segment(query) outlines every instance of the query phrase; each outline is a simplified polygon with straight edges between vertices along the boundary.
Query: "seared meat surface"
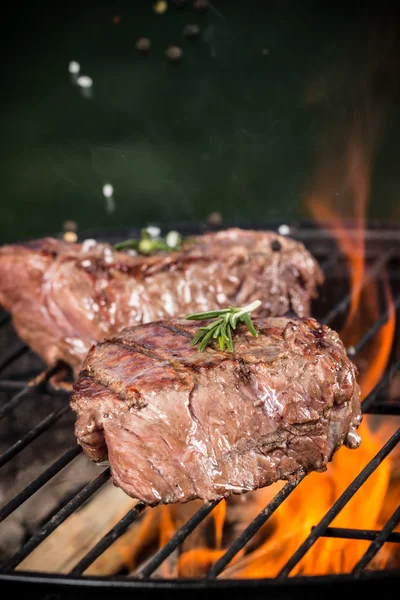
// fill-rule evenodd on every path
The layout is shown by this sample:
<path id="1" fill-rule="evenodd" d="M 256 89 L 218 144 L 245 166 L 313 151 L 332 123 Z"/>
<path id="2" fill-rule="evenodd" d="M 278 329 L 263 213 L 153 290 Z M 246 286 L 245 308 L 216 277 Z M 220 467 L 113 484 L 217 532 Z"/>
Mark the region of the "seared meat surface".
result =
<path id="1" fill-rule="evenodd" d="M 302 244 L 271 232 L 232 229 L 198 236 L 179 251 L 151 256 L 132 256 L 125 252 L 117 252 L 109 245 L 87 240 L 82 244 L 69 244 L 50 237 L 23 245 L 11 245 L 0 248 L 0 302 L 12 315 L 19 336 L 51 365 L 60 360 L 72 366 L 77 374 L 91 345 L 129 326 L 165 318 L 182 317 L 189 313 L 222 307 L 231 304 L 240 306 L 259 298 L 264 303 L 258 312 L 258 316 L 281 315 L 291 310 L 301 316 L 309 314 L 311 300 L 323 278 L 318 264 Z"/>
<path id="2" fill-rule="evenodd" d="M 357 430 L 361 420 L 359 387 L 356 381 L 356 367 L 349 359 L 337 333 L 309 318 L 297 319 L 282 317 L 253 320 L 260 336 L 253 338 L 245 326 L 240 325 L 234 337 L 234 354 L 220 351 L 216 340 L 202 352 L 191 346 L 191 340 L 202 322 L 179 320 L 161 321 L 129 328 L 91 348 L 75 385 L 70 407 L 77 413 L 75 433 L 87 456 L 94 461 L 109 460 L 115 484 L 131 496 L 150 504 L 182 502 L 197 498 L 208 500 L 244 493 L 303 472 L 324 469 L 342 443 L 356 448 L 360 441 Z"/>

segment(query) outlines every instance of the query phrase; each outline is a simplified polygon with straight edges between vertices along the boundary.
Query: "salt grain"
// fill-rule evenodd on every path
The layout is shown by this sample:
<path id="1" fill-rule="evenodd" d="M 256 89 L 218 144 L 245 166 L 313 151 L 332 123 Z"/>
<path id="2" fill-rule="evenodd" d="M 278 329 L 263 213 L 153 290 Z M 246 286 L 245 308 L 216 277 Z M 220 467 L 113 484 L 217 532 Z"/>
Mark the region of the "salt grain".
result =
<path id="1" fill-rule="evenodd" d="M 93 83 L 93 81 L 89 76 L 83 75 L 78 78 L 76 83 L 82 88 L 83 88 L 87 89 L 92 87 Z"/>
<path id="2" fill-rule="evenodd" d="M 165 239 L 167 245 L 171 248 L 176 248 L 179 242 L 180 237 L 178 232 L 174 231 L 170 231 L 167 235 Z"/>
<path id="3" fill-rule="evenodd" d="M 103 195 L 107 198 L 109 198 L 113 195 L 114 191 L 114 189 L 112 185 L 108 183 L 104 185 L 102 191 L 103 191 Z"/>
<path id="4" fill-rule="evenodd" d="M 71 61 L 68 66 L 68 69 L 69 73 L 74 74 L 76 74 L 80 72 L 80 65 L 79 63 L 75 61 Z"/>
<path id="5" fill-rule="evenodd" d="M 96 240 L 92 239 L 86 239 L 82 244 L 81 250 L 85 253 L 97 245 L 97 244 Z"/>
<path id="6" fill-rule="evenodd" d="M 152 238 L 154 239 L 160 236 L 161 231 L 159 227 L 153 226 L 148 226 L 146 229 L 146 230 L 151 237 Z"/>
<path id="7" fill-rule="evenodd" d="M 289 235 L 290 231 L 289 225 L 283 224 L 279 226 L 278 230 L 279 234 L 284 235 Z"/>

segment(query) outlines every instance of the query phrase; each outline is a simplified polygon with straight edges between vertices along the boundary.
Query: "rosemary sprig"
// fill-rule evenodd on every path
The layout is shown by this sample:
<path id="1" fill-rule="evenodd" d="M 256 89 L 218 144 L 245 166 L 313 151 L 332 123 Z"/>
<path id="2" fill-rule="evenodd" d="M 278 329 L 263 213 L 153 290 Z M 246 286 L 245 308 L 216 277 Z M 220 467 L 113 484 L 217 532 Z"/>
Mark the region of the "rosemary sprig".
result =
<path id="1" fill-rule="evenodd" d="M 236 330 L 237 323 L 243 323 L 254 337 L 259 336 L 250 317 L 250 313 L 261 305 L 261 301 L 257 300 L 252 303 L 244 307 L 236 308 L 230 306 L 224 309 L 208 311 L 200 313 L 194 313 L 187 316 L 186 319 L 191 320 L 204 320 L 216 318 L 213 322 L 204 327 L 200 327 L 190 344 L 193 346 L 200 342 L 199 351 L 203 351 L 212 339 L 218 339 L 220 350 L 225 351 L 225 345 L 230 352 L 234 351 L 232 336 L 232 330 Z"/>
<path id="2" fill-rule="evenodd" d="M 175 231 L 170 231 L 164 238 L 160 236 L 160 232 L 159 228 L 153 227 L 149 227 L 141 230 L 140 235 L 140 239 L 129 239 L 119 242 L 114 245 L 114 249 L 118 251 L 129 250 L 134 250 L 141 254 L 149 255 L 157 251 L 173 251 L 180 250 L 182 245 L 183 239 L 179 233 Z"/>

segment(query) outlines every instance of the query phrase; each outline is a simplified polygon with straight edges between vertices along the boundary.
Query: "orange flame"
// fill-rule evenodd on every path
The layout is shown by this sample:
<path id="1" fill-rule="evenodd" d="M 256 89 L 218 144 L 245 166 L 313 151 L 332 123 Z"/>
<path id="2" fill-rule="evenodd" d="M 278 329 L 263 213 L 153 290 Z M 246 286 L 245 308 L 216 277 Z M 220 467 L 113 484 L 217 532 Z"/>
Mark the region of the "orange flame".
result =
<path id="1" fill-rule="evenodd" d="M 225 520 L 226 512 L 226 501 L 222 500 L 213 511 L 213 514 L 215 526 L 215 531 L 216 549 L 220 549 L 222 544 L 222 540 L 223 528 Z"/>
<path id="2" fill-rule="evenodd" d="M 338 195 L 332 181 L 332 164 L 322 173 L 315 191 L 308 203 L 314 218 L 326 227 L 331 228 L 349 266 L 351 290 L 351 299 L 346 320 L 340 334 L 346 347 L 355 345 L 380 316 L 378 285 L 382 286 L 388 308 L 388 320 L 355 358 L 358 369 L 363 400 L 378 383 L 385 369 L 391 352 L 395 330 L 395 312 L 387 275 L 381 272 L 377 278 L 367 279 L 365 244 L 365 222 L 369 191 L 372 153 L 363 139 L 359 127 L 336 165 L 334 181 L 344 181 L 342 192 Z M 376 419 L 365 417 L 359 432 L 362 438 L 362 445 L 357 451 L 341 448 L 324 474 L 309 474 L 279 508 L 259 533 L 258 545 L 243 548 L 233 559 L 221 576 L 232 578 L 258 578 L 275 576 L 337 499 L 382 446 L 382 437 L 388 438 L 391 433 L 388 428 L 377 429 Z M 338 515 L 330 526 L 361 529 L 380 529 L 395 508 L 398 501 L 399 482 L 391 478 L 390 456 L 379 467 Z M 350 571 L 365 551 L 369 541 L 332 538 L 322 538 L 317 541 L 290 574 L 326 574 Z M 177 575 L 185 577 L 203 576 L 214 562 L 227 550 L 222 545 L 229 536 L 225 535 L 226 519 L 232 509 L 232 501 L 222 501 L 205 521 L 214 526 L 214 545 L 210 536 L 204 535 L 197 545 L 181 549 L 177 563 Z M 160 506 L 158 522 L 152 521 L 153 526 L 159 526 L 159 541 L 163 546 L 180 526 L 179 510 Z M 283 486 L 281 482 L 249 495 L 241 505 L 241 510 L 249 515 L 248 522 L 253 518 L 254 503 L 259 512 Z M 372 568 L 384 568 L 393 555 L 384 547 L 373 560 Z M 171 570 L 162 571 L 164 576 L 172 576 Z M 353 223 L 349 229 L 348 218 Z M 149 522 L 144 521 L 145 529 Z"/>
<path id="3" fill-rule="evenodd" d="M 272 518 L 273 532 L 259 548 L 227 568 L 222 577 L 248 578 L 275 577 L 302 542 L 354 478 L 379 449 L 380 445 L 369 432 L 368 427 L 364 424 L 361 432 L 363 439 L 362 445 L 357 452 L 343 448 L 335 457 L 327 472 L 323 474 L 313 473 L 308 476 L 279 508 Z M 292 572 L 292 574 L 321 574 L 349 572 L 365 550 L 368 542 L 330 538 L 319 539 Z M 374 529 L 378 527 L 380 510 L 388 488 L 389 468 L 384 464 L 374 473 L 341 512 L 331 525 L 336 527 L 367 528 Z M 260 509 L 264 490 L 259 491 Z M 275 491 L 280 490 L 281 484 L 275 484 Z"/>

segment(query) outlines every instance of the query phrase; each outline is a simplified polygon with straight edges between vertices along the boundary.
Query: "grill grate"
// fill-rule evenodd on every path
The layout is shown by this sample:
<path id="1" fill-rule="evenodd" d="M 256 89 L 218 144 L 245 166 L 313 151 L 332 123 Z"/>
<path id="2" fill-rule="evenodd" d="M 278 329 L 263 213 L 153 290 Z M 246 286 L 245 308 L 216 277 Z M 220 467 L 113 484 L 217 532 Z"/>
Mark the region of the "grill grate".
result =
<path id="1" fill-rule="evenodd" d="M 397 509 L 380 531 L 330 527 L 333 520 L 400 441 L 399 428 L 346 489 L 291 557 L 274 580 L 274 585 L 291 586 L 308 580 L 338 582 L 359 579 L 370 581 L 371 577 L 390 579 L 394 572 L 370 572 L 366 570 L 370 562 L 385 542 L 400 543 L 400 533 L 393 531 L 400 520 L 400 508 Z M 127 513 L 72 569 L 69 576 L 46 576 L 14 570 L 32 551 L 75 511 L 91 498 L 110 478 L 110 471 L 108 467 L 82 489 L 57 512 L 10 558 L 0 568 L 0 581 L 22 585 L 35 583 L 46 586 L 56 584 L 59 591 L 67 583 L 83 590 L 89 584 L 103 586 L 112 579 L 100 578 L 96 579 L 82 576 L 86 569 L 126 531 L 147 508 L 142 502 Z M 370 541 L 368 548 L 348 576 L 333 575 L 328 578 L 289 576 L 293 569 L 320 537 L 329 537 Z M 361 286 L 372 280 L 379 280 L 380 275 L 386 268 L 392 285 L 394 308 L 397 315 L 400 307 L 400 289 L 396 289 L 396 274 L 400 257 L 400 239 L 397 230 L 372 228 L 366 231 L 368 266 Z M 230 587 L 229 580 L 216 580 L 236 554 L 240 551 L 292 492 L 302 483 L 304 475 L 293 481 L 289 481 L 233 542 L 226 552 L 215 562 L 204 579 L 186 582 L 186 589 L 204 586 Z M 162 563 L 214 509 L 218 502 L 212 502 L 203 506 L 181 527 L 163 548 L 132 578 L 112 578 L 114 589 L 148 589 L 149 584 L 158 586 L 167 585 L 166 580 L 150 580 L 151 576 Z M 56 370 L 50 369 L 44 377 L 33 384 L 1 377 L 3 371 L 31 350 L 20 344 L 0 362 L 0 390 L 17 393 L 0 407 L 0 419 L 9 414 L 22 402 L 39 402 L 42 394 L 66 394 L 62 391 L 51 389 L 50 379 Z M 302 241 L 319 260 L 327 277 L 342 260 L 342 277 L 346 277 L 346 265 L 331 236 L 325 231 L 306 224 L 293 227 L 290 235 Z M 0 523 L 4 520 L 80 454 L 82 449 L 77 446 L 68 450 L 5 505 L 0 511 Z M 387 399 L 387 389 L 393 376 L 400 369 L 400 359 L 393 356 L 385 374 L 375 388 L 364 401 L 362 407 L 364 413 L 393 416 L 400 414 L 400 403 Z M 51 427 L 69 410 L 68 400 L 63 406 L 48 415 L 8 448 L 0 457 L 0 467 L 5 465 L 34 440 Z M 349 291 L 339 297 L 332 307 L 327 300 L 321 310 L 320 321 L 333 326 L 344 317 L 351 301 Z M 353 348 L 347 350 L 353 360 L 388 321 L 389 307 L 383 306 L 379 317 Z M 263 586 L 269 580 L 251 580 L 249 589 L 257 585 Z M 0 316 L 0 329 L 9 322 L 8 315 Z M 111 243 L 126 236 L 122 234 L 110 238 Z M 390 265 L 393 260 L 398 261 L 393 270 Z M 380 249 L 375 248 L 378 240 L 381 244 Z M 245 585 L 235 583 L 238 589 Z"/>

